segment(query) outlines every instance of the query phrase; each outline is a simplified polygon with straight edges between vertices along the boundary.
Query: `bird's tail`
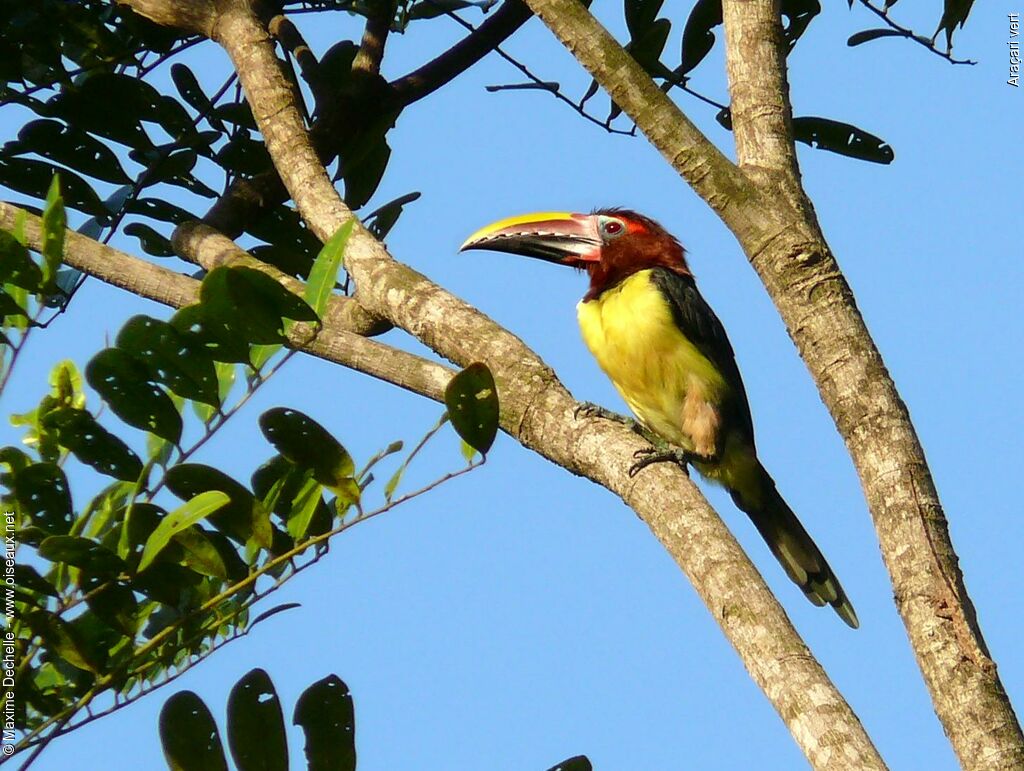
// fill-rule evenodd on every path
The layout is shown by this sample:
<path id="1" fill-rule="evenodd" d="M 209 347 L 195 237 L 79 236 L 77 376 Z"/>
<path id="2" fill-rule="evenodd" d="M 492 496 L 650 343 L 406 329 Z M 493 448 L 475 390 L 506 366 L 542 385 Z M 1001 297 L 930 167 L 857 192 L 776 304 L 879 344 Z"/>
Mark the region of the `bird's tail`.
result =
<path id="1" fill-rule="evenodd" d="M 772 478 L 759 462 L 754 460 L 746 472 L 731 480 L 728 487 L 736 505 L 750 517 L 772 552 L 784 568 L 788 576 L 800 587 L 811 602 L 820 607 L 828 602 L 850 627 L 857 628 L 859 624 L 856 614 L 839 581 L 815 543 L 778 492 Z"/>

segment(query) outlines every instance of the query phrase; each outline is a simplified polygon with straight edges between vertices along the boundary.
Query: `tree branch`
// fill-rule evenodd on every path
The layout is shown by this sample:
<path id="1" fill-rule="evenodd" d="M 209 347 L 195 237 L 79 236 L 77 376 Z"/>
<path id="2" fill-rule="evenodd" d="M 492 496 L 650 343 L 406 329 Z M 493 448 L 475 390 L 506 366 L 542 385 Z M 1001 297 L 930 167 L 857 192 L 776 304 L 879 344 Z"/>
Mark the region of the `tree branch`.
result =
<path id="1" fill-rule="evenodd" d="M 359 49 L 352 63 L 352 72 L 373 75 L 379 75 L 387 38 L 394 20 L 395 4 L 392 0 L 371 0 L 368 4 L 369 9 L 365 26 Z"/>
<path id="2" fill-rule="evenodd" d="M 634 479 L 627 474 L 628 458 L 645 444 L 636 434 L 620 425 L 599 419 L 573 420 L 575 402 L 548 367 L 515 336 L 411 269 L 399 263 L 357 221 L 345 251 L 346 268 L 357 284 L 357 298 L 370 311 L 409 331 L 440 354 L 461 365 L 480 359 L 492 367 L 501 396 L 503 429 L 524 444 L 567 469 L 588 477 L 616 493 L 646 521 L 691 580 L 743 659 L 752 676 L 772 701 L 802 748 L 819 768 L 885 768 L 858 720 L 798 636 L 781 607 L 717 515 L 682 471 L 663 465 L 646 469 Z M 303 127 L 278 63 L 255 15 L 240 1 L 220 20 L 216 38 L 234 62 L 254 115 L 284 183 L 311 230 L 324 240 L 353 217 L 331 184 Z M 728 180 L 739 172 L 716 151 L 718 162 L 702 163 L 704 173 Z"/>
<path id="3" fill-rule="evenodd" d="M 942 723 L 965 767 L 1024 767 L 1024 738 L 986 648 L 965 590 L 935 488 L 910 418 L 858 311 L 851 292 L 820 230 L 809 202 L 795 178 L 773 185 L 733 167 L 654 85 L 640 67 L 576 0 L 527 0 L 533 9 L 734 233 L 776 305 L 850 451 L 871 510 L 903 620 Z M 762 121 L 753 113 L 739 117 L 749 128 L 741 162 L 745 172 L 759 159 L 778 171 L 789 167 L 788 151 L 769 159 L 762 148 L 778 145 L 778 112 Z M 742 16 L 771 14 L 778 25 L 778 5 L 770 0 L 723 0 L 728 37 L 742 40 Z M 777 69 L 762 79 L 762 85 L 784 86 L 784 57 L 770 52 L 751 66 Z M 734 60 L 749 53 L 734 45 L 726 49 L 731 74 L 744 68 Z M 778 104 L 778 96 L 751 94 L 747 103 Z M 777 195 L 796 186 L 798 199 Z M 763 124 L 765 137 L 750 134 Z M 769 36 L 778 45 L 778 33 Z"/>
<path id="4" fill-rule="evenodd" d="M 290 335 L 290 345 L 317 356 L 442 402 L 445 388 L 454 370 L 408 352 L 363 337 L 362 333 L 373 333 L 374 327 L 366 328 L 369 318 L 351 298 L 336 296 L 331 298 L 322 326 L 314 339 L 314 331 L 309 325 L 295 324 Z M 178 308 L 198 302 L 200 281 L 130 255 L 69 230 L 66 234 L 64 260 L 66 264 L 105 282 L 168 306 Z M 248 255 L 250 262 L 233 253 L 217 248 L 223 246 L 200 225 L 193 230 L 186 229 L 180 237 L 189 248 L 195 247 L 196 260 L 208 270 L 227 264 L 242 264 L 267 272 L 295 291 L 299 282 L 282 275 Z M 8 203 L 0 202 L 0 228 L 12 229 L 18 217 L 25 216 L 25 231 L 29 246 L 38 251 L 43 247 L 41 218 Z"/>
<path id="5" fill-rule="evenodd" d="M 499 9 L 476 29 L 444 53 L 412 72 L 392 82 L 392 89 L 399 104 L 406 106 L 438 90 L 491 52 L 518 30 L 533 14 L 521 0 L 505 0 Z"/>

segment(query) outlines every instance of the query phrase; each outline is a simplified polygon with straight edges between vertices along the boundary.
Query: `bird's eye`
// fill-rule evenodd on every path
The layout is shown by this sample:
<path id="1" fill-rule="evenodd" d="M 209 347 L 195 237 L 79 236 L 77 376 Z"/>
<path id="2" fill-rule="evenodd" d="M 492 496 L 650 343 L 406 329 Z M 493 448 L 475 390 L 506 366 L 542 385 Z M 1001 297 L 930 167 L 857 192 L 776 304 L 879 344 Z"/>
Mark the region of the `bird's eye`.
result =
<path id="1" fill-rule="evenodd" d="M 623 224 L 617 220 L 609 220 L 602 225 L 602 230 L 605 235 L 612 236 L 618 236 L 623 232 L 624 228 Z"/>

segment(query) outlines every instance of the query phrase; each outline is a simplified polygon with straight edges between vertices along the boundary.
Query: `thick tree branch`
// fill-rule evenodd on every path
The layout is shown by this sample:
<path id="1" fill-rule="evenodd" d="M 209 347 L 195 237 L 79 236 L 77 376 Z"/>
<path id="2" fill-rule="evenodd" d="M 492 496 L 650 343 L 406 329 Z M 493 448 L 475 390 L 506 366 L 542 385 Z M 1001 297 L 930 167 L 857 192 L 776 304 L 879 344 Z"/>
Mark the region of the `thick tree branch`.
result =
<path id="1" fill-rule="evenodd" d="M 686 572 L 740 654 L 750 673 L 769 697 L 812 762 L 819 768 L 885 768 L 858 720 L 793 629 L 783 610 L 724 525 L 685 474 L 664 465 L 647 469 L 634 479 L 627 474 L 631 453 L 645 444 L 637 435 L 617 424 L 597 419 L 573 421 L 575 402 L 547 366 L 516 337 L 410 268 L 394 261 L 379 242 L 357 223 L 346 248 L 346 267 L 358 287 L 356 296 L 364 307 L 412 333 L 435 351 L 461 365 L 477 360 L 487 361 L 495 375 L 502 400 L 501 426 L 520 442 L 566 468 L 608 487 L 638 512 Z M 284 183 L 313 232 L 325 239 L 353 217 L 333 188 L 303 127 L 282 73 L 257 18 L 239 1 L 219 21 L 216 37 L 234 62 L 254 115 Z M 739 174 L 728 161 L 722 160 L 704 172 L 728 180 Z"/>
<path id="2" fill-rule="evenodd" d="M 758 180 L 764 194 L 771 195 L 775 183 L 797 194 L 788 229 L 759 253 L 747 252 L 780 311 L 816 381 L 857 466 L 878 533 L 885 563 L 892 577 L 896 601 L 938 715 L 964 769 L 1024 768 L 1024 737 L 990 657 L 949 536 L 948 526 L 920 443 L 906 408 L 858 311 L 853 296 L 830 251 L 800 181 L 795 155 L 785 66 L 786 54 L 777 0 L 723 0 L 727 46 L 726 55 L 739 164 L 780 170 L 778 180 Z"/>
<path id="3" fill-rule="evenodd" d="M 520 0 L 506 0 L 481 26 L 447 51 L 416 70 L 393 81 L 385 99 L 378 100 L 372 105 L 373 114 L 363 114 L 363 121 L 369 121 L 377 114 L 402 108 L 438 90 L 496 48 L 522 26 L 533 15 Z M 237 178 L 203 218 L 204 222 L 228 237 L 236 237 L 244 232 L 246 225 L 268 209 L 287 200 L 287 192 L 275 169 L 249 179 Z M 321 119 L 314 124 L 314 145 L 325 165 L 336 157 L 338 131 Z M 347 116 L 343 130 L 352 130 L 355 120 L 352 113 L 343 102 L 335 109 L 323 109 L 322 113 L 332 115 L 337 111 Z M 323 105 L 330 104 L 331 97 L 324 95 Z M 365 113 L 371 106 L 365 104 L 361 109 Z M 321 105 L 321 98 L 317 95 L 317 104 Z M 324 90 L 329 91 L 328 84 L 324 84 Z M 345 100 L 336 94 L 333 98 Z"/>
<path id="4" fill-rule="evenodd" d="M 740 157 L 745 172 L 762 165 L 781 173 L 767 175 L 739 173 L 651 82 L 641 68 L 576 0 L 527 0 L 533 9 L 734 233 L 774 300 L 850 451 L 873 516 L 902 617 L 941 720 L 965 768 L 1024 768 L 1024 739 L 978 629 L 923 452 L 907 412 L 856 307 L 855 301 L 822 235 L 793 167 L 790 179 L 778 179 L 791 165 L 792 152 L 779 146 L 779 132 L 789 118 L 779 114 L 779 93 L 786 112 L 784 56 L 752 41 L 752 49 L 733 44 L 727 49 L 730 75 L 762 70 L 761 85 L 776 89 L 776 95 L 747 91 L 732 116 L 746 127 Z M 767 0 L 723 0 L 728 39 L 741 42 L 757 16 L 764 31 L 769 11 L 778 25 L 778 4 Z M 764 60 L 744 65 L 735 58 L 763 54 Z M 768 32 L 768 40 L 779 46 L 778 30 Z"/>
<path id="5" fill-rule="evenodd" d="M 445 388 L 454 371 L 449 368 L 405 351 L 365 338 L 363 334 L 373 332 L 372 321 L 350 298 L 336 296 L 331 299 L 320 330 L 314 339 L 310 325 L 296 324 L 290 336 L 290 344 L 316 356 L 364 373 L 442 402 Z M 198 302 L 200 281 L 130 255 L 69 230 L 66 234 L 64 263 L 114 286 L 174 308 L 178 308 Z M 208 270 L 223 265 L 244 265 L 257 268 L 277 278 L 290 289 L 302 291 L 297 281 L 281 274 L 243 252 L 226 249 L 200 225 L 194 231 L 185 230 L 181 236 L 186 247 L 195 247 L 196 261 Z M 8 203 L 0 202 L 0 228 L 11 229 L 19 216 L 25 217 L 25 232 L 29 246 L 37 251 L 43 247 L 41 218 Z"/>

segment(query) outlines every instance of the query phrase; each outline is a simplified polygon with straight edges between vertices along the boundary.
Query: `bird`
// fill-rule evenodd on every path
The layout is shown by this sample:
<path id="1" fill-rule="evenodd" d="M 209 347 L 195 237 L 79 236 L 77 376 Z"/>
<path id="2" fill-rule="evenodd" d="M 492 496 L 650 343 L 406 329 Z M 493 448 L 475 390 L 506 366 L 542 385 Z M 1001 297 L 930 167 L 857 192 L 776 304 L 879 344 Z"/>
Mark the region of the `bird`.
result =
<path id="1" fill-rule="evenodd" d="M 845 623 L 854 629 L 860 625 L 852 604 L 826 559 L 777 489 L 774 480 L 758 459 L 751 413 L 735 354 L 722 324 L 699 291 L 680 242 L 654 220 L 627 208 L 602 208 L 591 213 L 543 212 L 505 218 L 479 229 L 464 242 L 459 250 L 488 250 L 517 254 L 580 269 L 589 276 L 589 287 L 576 309 L 584 342 L 636 418 L 638 431 L 654 444 L 641 452 L 629 471 L 631 477 L 652 463 L 670 461 L 695 468 L 706 480 L 724 486 L 739 509 L 747 514 L 788 576 L 816 606 L 830 605 Z M 585 411 L 609 418 L 616 415 L 593 405 L 584 405 Z"/>

